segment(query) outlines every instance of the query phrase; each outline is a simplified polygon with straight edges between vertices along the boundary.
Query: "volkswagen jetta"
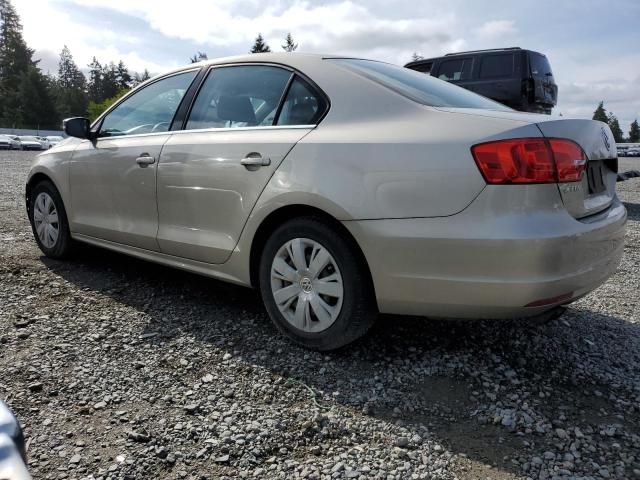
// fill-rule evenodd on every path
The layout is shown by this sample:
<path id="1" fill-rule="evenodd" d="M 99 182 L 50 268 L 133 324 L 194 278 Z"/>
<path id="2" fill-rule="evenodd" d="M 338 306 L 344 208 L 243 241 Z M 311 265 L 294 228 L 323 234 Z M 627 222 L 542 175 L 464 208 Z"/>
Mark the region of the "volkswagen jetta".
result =
<path id="1" fill-rule="evenodd" d="M 64 131 L 73 138 L 38 156 L 28 176 L 26 193 L 29 217 L 38 246 L 48 257 L 66 257 L 78 241 L 259 289 L 270 317 L 283 334 L 309 348 L 324 350 L 340 347 L 365 334 L 379 312 L 437 317 L 476 318 L 534 317 L 569 303 L 595 289 L 616 270 L 622 254 L 626 212 L 615 193 L 617 159 L 613 135 L 604 123 L 520 113 L 444 81 L 386 63 L 361 59 L 282 53 L 227 58 L 190 65 L 149 80 L 121 99 L 92 124 L 85 118 L 67 119 Z"/>

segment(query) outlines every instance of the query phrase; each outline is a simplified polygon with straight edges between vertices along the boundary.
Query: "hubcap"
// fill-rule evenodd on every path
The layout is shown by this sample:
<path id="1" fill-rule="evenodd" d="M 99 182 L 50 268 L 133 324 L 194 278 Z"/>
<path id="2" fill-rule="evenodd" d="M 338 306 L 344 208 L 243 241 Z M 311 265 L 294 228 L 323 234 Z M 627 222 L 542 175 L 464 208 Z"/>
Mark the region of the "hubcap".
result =
<path id="1" fill-rule="evenodd" d="M 330 327 L 340 314 L 344 293 L 343 280 L 336 261 L 326 248 L 316 241 L 305 238 L 295 238 L 284 244 L 274 257 L 271 269 L 271 287 L 274 300 L 285 319 L 293 326 L 306 332 L 320 332 Z"/>
<path id="2" fill-rule="evenodd" d="M 50 195 L 45 192 L 41 192 L 36 198 L 34 205 L 33 218 L 36 231 L 40 241 L 46 248 L 53 248 L 57 241 L 59 234 L 59 228 L 58 213 L 54 202 Z"/>

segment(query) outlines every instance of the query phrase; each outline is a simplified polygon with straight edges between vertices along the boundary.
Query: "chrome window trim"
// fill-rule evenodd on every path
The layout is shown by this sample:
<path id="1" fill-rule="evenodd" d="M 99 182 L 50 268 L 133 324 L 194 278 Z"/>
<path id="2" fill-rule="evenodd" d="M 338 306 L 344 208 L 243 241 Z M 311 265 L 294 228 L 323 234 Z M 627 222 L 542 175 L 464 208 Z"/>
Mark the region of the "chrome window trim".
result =
<path id="1" fill-rule="evenodd" d="M 283 102 L 289 86 L 296 73 L 292 68 L 278 63 L 260 62 L 253 63 L 251 62 L 243 62 L 241 63 L 231 63 L 210 65 L 203 76 L 195 94 L 192 99 L 188 109 L 181 129 L 175 131 L 181 131 L 186 130 L 190 131 L 197 130 L 207 130 L 205 129 L 188 129 L 187 126 L 194 107 L 197 100 L 208 79 L 216 69 L 221 68 L 253 66 L 265 66 L 283 69 L 289 71 L 290 76 L 280 97 L 276 110 L 279 110 L 281 102 Z M 220 127 L 224 129 L 228 127 Z"/>
<path id="2" fill-rule="evenodd" d="M 323 97 L 326 103 L 326 107 L 321 117 L 319 117 L 318 122 L 312 125 L 313 128 L 317 127 L 324 119 L 328 114 L 331 108 L 331 101 L 328 95 L 308 76 L 296 69 L 285 64 L 274 62 L 249 62 L 245 61 L 235 63 L 233 62 L 209 65 L 202 68 L 207 69 L 189 106 L 182 129 L 172 131 L 173 133 L 181 131 L 204 131 L 212 129 L 195 129 L 187 130 L 186 127 L 194 105 L 202 88 L 212 71 L 218 68 L 241 66 L 269 66 L 282 68 L 291 72 L 292 74 L 287 84 L 280 100 L 279 109 L 286 99 L 290 86 L 297 75 L 305 81 Z M 241 127 L 235 128 L 229 128 L 229 130 L 264 128 L 287 127 L 287 126 L 270 125 L 270 126 Z M 303 128 L 309 128 L 306 125 L 294 126 L 288 126 L 290 128 L 296 127 Z M 219 131 L 227 128 L 227 127 L 214 128 Z"/>
<path id="3" fill-rule="evenodd" d="M 309 125 L 293 125 L 289 126 L 285 125 L 239 127 L 235 128 L 231 127 L 214 127 L 202 129 L 180 130 L 139 134 L 104 137 L 100 137 L 94 140 L 84 139 L 81 142 L 98 142 L 102 140 L 108 140 L 112 141 L 120 139 L 126 139 L 165 135 L 196 133 L 236 132 L 237 131 L 270 130 L 297 129 L 307 129 L 311 130 L 316 128 L 317 124 L 313 124 Z"/>

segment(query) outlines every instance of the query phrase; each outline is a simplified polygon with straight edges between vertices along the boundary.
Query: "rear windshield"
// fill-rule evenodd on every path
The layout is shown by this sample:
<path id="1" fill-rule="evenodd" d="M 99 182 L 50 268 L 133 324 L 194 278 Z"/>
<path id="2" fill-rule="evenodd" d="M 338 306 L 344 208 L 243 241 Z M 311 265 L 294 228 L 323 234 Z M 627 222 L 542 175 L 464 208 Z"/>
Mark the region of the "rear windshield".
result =
<path id="1" fill-rule="evenodd" d="M 531 74 L 537 76 L 552 76 L 552 73 L 550 65 L 546 57 L 543 55 L 537 53 L 531 52 L 530 55 L 531 70 Z"/>
<path id="2" fill-rule="evenodd" d="M 413 70 L 381 62 L 357 59 L 333 59 L 331 60 L 342 65 L 354 72 L 378 83 L 421 104 L 436 107 L 472 108 L 510 111 L 510 108 L 457 86 Z"/>

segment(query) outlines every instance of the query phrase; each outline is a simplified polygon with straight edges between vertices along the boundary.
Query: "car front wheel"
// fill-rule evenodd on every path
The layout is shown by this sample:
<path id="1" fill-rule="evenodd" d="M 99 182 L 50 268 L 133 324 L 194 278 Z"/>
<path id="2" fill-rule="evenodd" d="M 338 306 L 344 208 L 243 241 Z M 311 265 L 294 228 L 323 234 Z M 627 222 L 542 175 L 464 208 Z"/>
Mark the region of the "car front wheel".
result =
<path id="1" fill-rule="evenodd" d="M 46 256 L 53 258 L 64 258 L 71 252 L 72 242 L 65 209 L 59 193 L 53 184 L 49 181 L 42 181 L 33 188 L 29 200 L 29 218 L 34 236 L 39 247 Z"/>
<path id="2" fill-rule="evenodd" d="M 276 229 L 266 243 L 260 262 L 260 288 L 262 297 L 270 317 L 278 329 L 294 342 L 307 348 L 323 351 L 337 349 L 363 336 L 374 322 L 377 314 L 369 276 L 353 246 L 345 236 L 324 220 L 314 217 L 305 217 L 292 220 Z"/>

